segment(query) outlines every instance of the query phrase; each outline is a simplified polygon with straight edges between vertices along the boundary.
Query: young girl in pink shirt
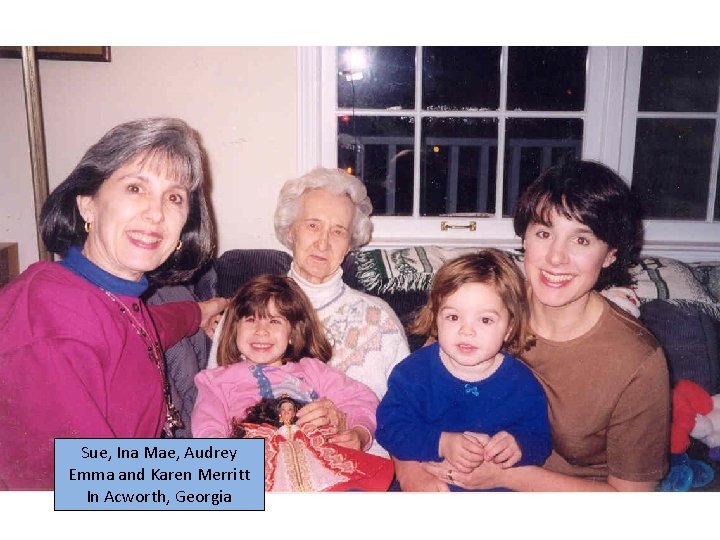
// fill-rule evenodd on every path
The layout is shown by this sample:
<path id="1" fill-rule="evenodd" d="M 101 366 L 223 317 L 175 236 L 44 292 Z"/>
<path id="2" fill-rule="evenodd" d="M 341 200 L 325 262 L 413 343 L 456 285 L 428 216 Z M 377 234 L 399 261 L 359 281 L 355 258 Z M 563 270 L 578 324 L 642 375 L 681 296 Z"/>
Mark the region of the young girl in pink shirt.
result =
<path id="1" fill-rule="evenodd" d="M 227 309 L 226 321 L 220 338 L 218 352 L 218 368 L 201 371 L 195 378 L 198 394 L 191 418 L 193 438 L 231 437 L 233 420 L 245 418 L 247 409 L 262 399 L 287 396 L 307 404 L 297 412 L 297 425 L 301 428 L 307 424 L 330 429 L 331 436 L 328 442 L 351 449 L 366 450 L 371 446 L 376 426 L 375 413 L 378 401 L 374 393 L 367 387 L 326 364 L 332 355 L 332 348 L 313 309 L 304 293 L 289 277 L 262 275 L 248 281 L 238 290 Z"/>

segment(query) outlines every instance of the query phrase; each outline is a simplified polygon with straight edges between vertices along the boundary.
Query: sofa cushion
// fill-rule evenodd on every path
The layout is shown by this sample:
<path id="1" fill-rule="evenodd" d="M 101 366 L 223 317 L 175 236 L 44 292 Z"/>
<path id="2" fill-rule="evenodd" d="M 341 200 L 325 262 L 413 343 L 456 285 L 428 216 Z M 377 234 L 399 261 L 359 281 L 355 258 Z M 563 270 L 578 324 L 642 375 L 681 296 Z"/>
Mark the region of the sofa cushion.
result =
<path id="1" fill-rule="evenodd" d="M 267 249 L 237 249 L 226 251 L 215 261 L 214 267 L 217 275 L 216 295 L 230 298 L 241 285 L 251 278 L 264 273 L 279 275 L 286 275 L 289 270 L 292 258 L 288 253 L 279 250 Z"/>
<path id="2" fill-rule="evenodd" d="M 716 302 L 720 302 L 720 262 L 712 263 L 703 262 L 699 263 L 693 263 L 688 265 L 695 277 L 702 285 L 713 297 Z"/>
<path id="3" fill-rule="evenodd" d="M 631 271 L 636 283 L 636 292 L 641 299 L 684 300 L 707 303 L 712 303 L 716 300 L 696 277 L 691 266 L 678 260 L 660 257 L 644 257 Z"/>
<path id="4" fill-rule="evenodd" d="M 718 322 L 704 312 L 690 305 L 680 306 L 666 300 L 652 300 L 641 305 L 641 320 L 656 337 L 665 351 L 672 385 L 676 384 L 679 379 L 688 379 L 695 382 L 707 390 L 711 395 L 720 392 L 720 369 L 718 355 Z"/>
<path id="5" fill-rule="evenodd" d="M 631 270 L 636 283 L 635 289 L 642 303 L 655 299 L 666 300 L 688 311 L 699 310 L 720 322 L 720 304 L 717 297 L 717 292 L 713 292 L 713 287 L 717 288 L 718 273 L 720 272 L 720 263 L 704 263 L 688 264 L 674 259 L 659 257 L 645 257 Z"/>
<path id="6" fill-rule="evenodd" d="M 213 264 L 199 274 L 196 279 L 195 283 L 191 285 L 198 299 L 202 301 L 210 299 L 217 296 L 217 273 Z"/>
<path id="7" fill-rule="evenodd" d="M 227 251 L 217 258 L 212 269 L 200 278 L 199 284 L 202 284 L 204 297 L 209 288 L 215 287 L 213 296 L 222 296 L 228 298 L 234 295 L 236 290 L 249 279 L 261 274 L 286 275 L 289 271 L 292 260 L 291 255 L 283 251 L 272 249 L 236 249 Z M 363 290 L 356 276 L 355 259 L 355 252 L 350 252 L 342 262 L 343 273 L 343 279 L 350 287 Z"/>

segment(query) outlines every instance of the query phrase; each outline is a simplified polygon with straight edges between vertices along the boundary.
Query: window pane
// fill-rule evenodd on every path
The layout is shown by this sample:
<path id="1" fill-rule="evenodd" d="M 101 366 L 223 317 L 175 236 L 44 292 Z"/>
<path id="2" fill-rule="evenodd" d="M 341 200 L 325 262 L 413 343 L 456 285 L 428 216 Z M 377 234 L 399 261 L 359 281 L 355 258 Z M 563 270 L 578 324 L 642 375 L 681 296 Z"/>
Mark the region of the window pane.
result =
<path id="1" fill-rule="evenodd" d="M 715 124 L 714 120 L 696 119 L 638 119 L 637 126 L 632 188 L 642 201 L 646 218 L 675 219 L 705 219 L 706 213 L 711 159 Z"/>
<path id="2" fill-rule="evenodd" d="M 373 205 L 373 215 L 411 215 L 413 194 L 413 145 L 414 119 L 410 117 L 360 117 L 343 116 L 338 119 L 338 166 L 359 177 L 364 182 Z"/>
<path id="3" fill-rule="evenodd" d="M 397 108 L 410 109 L 414 108 L 415 80 L 415 47 L 338 47 L 338 92 L 338 106 L 342 108 L 369 108 L 380 109 Z M 364 56 L 365 68 L 349 59 Z"/>
<path id="4" fill-rule="evenodd" d="M 423 47 L 423 108 L 429 110 L 447 110 L 498 109 L 500 89 L 500 61 L 501 47 Z"/>
<path id="5" fill-rule="evenodd" d="M 709 112 L 713 112 L 717 110 L 720 69 L 720 47 L 644 47 L 643 52 L 639 107 L 640 111 Z"/>
<path id="6" fill-rule="evenodd" d="M 433 216 L 462 213 L 491 213 L 495 211 L 495 195 L 497 152 L 497 119 L 441 118 L 423 118 L 420 208 L 420 214 L 424 216 Z"/>
<path id="7" fill-rule="evenodd" d="M 519 195 L 542 171 L 564 159 L 580 159 L 582 150 L 583 123 L 581 119 L 507 119 L 504 170 L 503 216 L 511 216 Z"/>
<path id="8" fill-rule="evenodd" d="M 582 111 L 585 107 L 586 71 L 587 47 L 509 47 L 507 105 L 508 110 Z"/>

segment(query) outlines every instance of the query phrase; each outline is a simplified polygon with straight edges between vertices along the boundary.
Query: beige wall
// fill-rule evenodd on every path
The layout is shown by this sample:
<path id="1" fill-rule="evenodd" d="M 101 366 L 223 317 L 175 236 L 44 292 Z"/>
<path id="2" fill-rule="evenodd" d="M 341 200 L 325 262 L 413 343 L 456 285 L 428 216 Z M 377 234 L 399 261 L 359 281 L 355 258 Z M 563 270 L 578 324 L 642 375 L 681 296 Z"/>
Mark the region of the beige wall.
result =
<path id="1" fill-rule="evenodd" d="M 21 270 L 37 259 L 37 248 L 34 215 L 32 185 L 21 66 L 20 60 L 0 59 L 0 242 L 19 242 L 19 259 Z"/>
<path id="2" fill-rule="evenodd" d="M 296 48 L 289 47 L 113 47 L 111 63 L 40 61 L 40 70 L 50 189 L 64 179 L 81 157 L 82 153 L 111 127 L 126 120 L 148 116 L 168 115 L 183 118 L 200 133 L 209 158 L 212 177 L 211 198 L 218 226 L 218 253 L 237 247 L 280 247 L 273 234 L 272 215 L 278 191 L 284 180 L 297 174 L 297 81 Z M 20 242 L 20 265 L 22 270 L 37 259 L 31 177 L 20 60 L 0 59 L 0 230 L 0 242 L 15 241 Z"/>

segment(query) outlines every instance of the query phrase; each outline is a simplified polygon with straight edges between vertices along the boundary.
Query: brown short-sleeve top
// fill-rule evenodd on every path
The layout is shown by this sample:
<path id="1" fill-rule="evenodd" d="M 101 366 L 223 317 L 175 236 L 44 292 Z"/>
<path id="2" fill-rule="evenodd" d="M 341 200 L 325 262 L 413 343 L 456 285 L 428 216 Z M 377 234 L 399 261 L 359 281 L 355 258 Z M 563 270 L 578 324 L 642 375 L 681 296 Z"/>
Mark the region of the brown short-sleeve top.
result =
<path id="1" fill-rule="evenodd" d="M 609 475 L 628 481 L 659 481 L 667 471 L 670 411 L 669 377 L 665 356 L 656 339 L 635 318 L 603 299 L 604 307 L 600 318 L 595 326 L 582 336 L 564 343 L 538 338 L 535 346 L 523 356 L 543 386 L 547 396 L 554 451 L 544 466 L 550 470 L 587 479 L 606 480 Z"/>

